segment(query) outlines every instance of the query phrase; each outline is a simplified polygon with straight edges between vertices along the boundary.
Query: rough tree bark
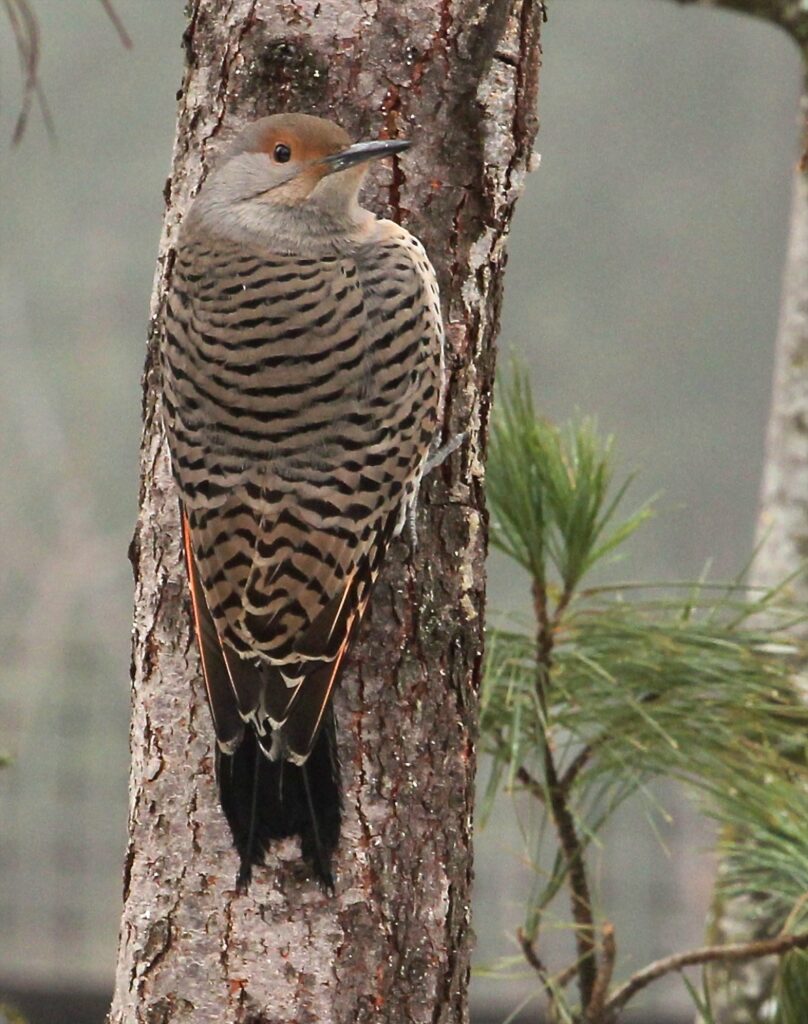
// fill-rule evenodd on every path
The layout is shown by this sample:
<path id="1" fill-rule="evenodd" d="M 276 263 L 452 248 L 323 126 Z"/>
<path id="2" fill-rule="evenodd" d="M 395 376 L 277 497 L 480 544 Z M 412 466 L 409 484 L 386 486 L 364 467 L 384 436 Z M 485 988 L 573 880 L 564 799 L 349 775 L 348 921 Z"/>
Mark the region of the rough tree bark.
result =
<path id="1" fill-rule="evenodd" d="M 759 550 L 753 569 L 752 583 L 773 587 L 795 572 L 808 556 L 808 132 L 803 124 L 803 157 L 795 173 L 789 247 L 786 259 L 780 320 L 777 334 L 775 368 L 758 531 Z M 777 967 L 774 960 L 757 960 L 749 962 L 711 966 L 710 977 L 716 1024 L 746 1024 L 769 1019 Z M 803 66 L 808 79 L 808 11 L 803 0 L 676 0 L 680 3 L 719 7 L 761 18 L 782 28 L 795 40 L 803 58 Z M 722 943 L 769 937 L 777 926 L 760 913 L 753 898 L 716 899 L 710 924 L 711 940 Z M 798 605 L 808 604 L 808 573 L 793 578 L 788 596 Z M 808 117 L 808 86 L 802 98 L 803 121 Z"/>
<path id="2" fill-rule="evenodd" d="M 155 286 L 145 382 L 141 509 L 132 548 L 136 584 L 130 825 L 113 1024 L 344 1022 L 459 1022 L 467 1019 L 471 818 L 484 587 L 485 524 L 482 475 L 507 229 L 530 159 L 534 137 L 541 6 L 536 0 L 230 0 L 193 0 L 185 38 L 187 64 Z M 377 590 L 362 639 L 336 701 L 346 802 L 336 896 L 326 896 L 305 875 L 292 840 L 277 848 L 245 897 L 235 894 L 236 857 L 215 796 L 210 722 L 201 686 L 180 547 L 176 499 L 159 422 L 155 352 L 176 227 L 195 189 L 224 140 L 246 120 L 280 110 L 299 110 L 337 118 L 357 140 L 389 131 L 417 142 L 394 169 L 378 168 L 366 194 L 376 212 L 400 220 L 423 239 L 440 275 L 448 333 L 449 392 L 446 432 L 469 431 L 467 443 L 426 484 L 416 553 L 400 543 Z"/>

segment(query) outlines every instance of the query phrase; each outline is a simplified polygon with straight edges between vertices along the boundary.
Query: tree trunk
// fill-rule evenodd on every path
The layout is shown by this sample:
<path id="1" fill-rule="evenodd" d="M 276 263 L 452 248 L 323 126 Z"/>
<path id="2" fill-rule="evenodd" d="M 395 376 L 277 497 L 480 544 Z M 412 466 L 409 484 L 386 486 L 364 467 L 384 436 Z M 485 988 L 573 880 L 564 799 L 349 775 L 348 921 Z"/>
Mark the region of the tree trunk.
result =
<path id="1" fill-rule="evenodd" d="M 795 175 L 788 254 L 784 276 L 782 305 L 777 341 L 771 413 L 769 421 L 758 533 L 759 548 L 753 569 L 753 583 L 773 588 L 792 575 L 785 597 L 798 608 L 808 606 L 808 572 L 793 575 L 808 558 L 808 336 L 808 183 L 805 160 Z M 710 973 L 716 1024 L 741 1024 L 764 1019 L 763 1006 L 772 999 L 777 963 L 769 959 L 713 966 Z M 716 899 L 711 926 L 712 938 L 722 943 L 770 937 L 780 925 L 761 914 L 752 896 L 729 900 Z M 805 639 L 808 635 L 808 626 L 803 623 L 793 628 Z M 808 97 L 802 101 L 808 110 Z"/>
<path id="2" fill-rule="evenodd" d="M 755 583 L 773 587 L 793 574 L 808 557 L 808 187 L 807 168 L 800 167 L 795 174 L 788 257 L 784 277 L 782 308 L 778 333 L 772 403 L 768 432 L 759 526 L 759 550 L 755 564 Z M 808 607 L 808 573 L 802 571 L 791 580 L 786 596 L 798 606 Z M 808 624 L 802 623 L 794 628 L 803 637 L 808 636 Z M 808 95 L 803 103 L 808 107 Z"/>
<path id="3" fill-rule="evenodd" d="M 541 4 L 534 0 L 291 0 L 280 4 L 269 0 L 194 0 L 185 37 L 187 61 L 156 281 L 145 380 L 140 514 L 132 547 L 136 592 L 133 650 L 133 703 L 130 829 L 116 987 L 110 1022 L 279 1023 L 458 1022 L 467 1020 L 471 822 L 482 629 L 486 536 L 481 477 L 508 225 L 530 158 L 534 136 Z M 376 592 L 360 642 L 336 699 L 345 804 L 336 896 L 326 895 L 305 875 L 293 840 L 278 845 L 244 897 L 233 889 L 238 861 L 216 799 L 211 729 L 193 640 L 174 489 L 158 414 L 156 349 L 176 227 L 212 157 L 244 121 L 282 109 L 332 116 L 357 140 L 392 132 L 412 138 L 416 146 L 399 160 L 399 170 L 378 167 L 368 189 L 370 207 L 403 223 L 423 240 L 438 272 L 443 294 L 450 378 L 445 435 L 468 430 L 467 443 L 426 482 L 418 523 L 419 547 L 398 543 Z"/>

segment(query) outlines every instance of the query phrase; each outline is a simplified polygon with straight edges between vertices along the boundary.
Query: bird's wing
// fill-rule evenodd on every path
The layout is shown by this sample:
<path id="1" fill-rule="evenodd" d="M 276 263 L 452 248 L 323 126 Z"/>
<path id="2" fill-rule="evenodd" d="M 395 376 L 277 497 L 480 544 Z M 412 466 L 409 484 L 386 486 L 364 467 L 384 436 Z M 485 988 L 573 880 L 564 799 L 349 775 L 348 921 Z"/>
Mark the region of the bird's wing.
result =
<path id="1" fill-rule="evenodd" d="M 221 641 L 226 628 L 215 626 L 209 603 L 217 588 L 203 583 L 193 547 L 192 530 L 184 513 L 183 530 L 195 626 L 205 684 L 219 744 L 227 753 L 240 743 L 245 721 L 252 721 L 270 754 L 273 735 L 283 733 L 279 753 L 303 761 L 313 747 L 332 689 L 339 676 L 347 652 L 364 613 L 396 521 L 395 515 L 389 515 L 386 523 L 376 532 L 372 546 L 356 559 L 348 577 L 334 584 L 335 596 L 317 612 L 312 609 L 308 623 L 294 634 L 293 650 L 282 663 L 263 656 L 238 655 L 232 644 Z M 277 623 L 282 635 L 290 628 L 287 621 Z M 217 562 L 215 556 L 202 563 Z"/>
<path id="2" fill-rule="evenodd" d="M 240 744 L 244 730 L 244 721 L 239 713 L 221 642 L 212 620 L 191 549 L 190 533 L 187 518 L 184 513 L 181 518 L 184 550 L 191 597 L 194 627 L 200 654 L 201 667 L 218 743 L 224 751 L 231 752 Z"/>
<path id="3" fill-rule="evenodd" d="M 290 752 L 302 758 L 308 753 L 389 544 L 417 490 L 421 468 L 435 429 L 440 384 L 435 302 L 409 248 L 393 238 L 363 258 L 319 260 L 227 253 L 201 242 L 179 251 L 167 317 L 163 358 L 165 413 L 173 464 L 187 518 L 189 543 L 201 593 L 222 652 L 219 661 L 207 655 L 220 680 L 223 662 L 242 717 L 282 730 Z"/>

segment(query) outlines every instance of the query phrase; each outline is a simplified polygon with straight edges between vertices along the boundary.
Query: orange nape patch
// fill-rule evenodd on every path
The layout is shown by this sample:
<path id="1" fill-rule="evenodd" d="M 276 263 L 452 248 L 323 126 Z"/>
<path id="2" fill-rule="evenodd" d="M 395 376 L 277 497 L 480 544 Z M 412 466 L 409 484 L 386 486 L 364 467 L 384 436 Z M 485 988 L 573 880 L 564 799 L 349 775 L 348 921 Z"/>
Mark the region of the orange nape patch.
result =
<path id="1" fill-rule="evenodd" d="M 265 119 L 262 125 L 262 129 L 256 141 L 256 152 L 266 152 L 272 159 L 277 145 L 286 145 L 291 152 L 291 161 L 298 163 L 309 163 L 342 151 L 351 144 L 350 138 L 342 128 L 324 119 L 305 114 L 280 114 Z"/>

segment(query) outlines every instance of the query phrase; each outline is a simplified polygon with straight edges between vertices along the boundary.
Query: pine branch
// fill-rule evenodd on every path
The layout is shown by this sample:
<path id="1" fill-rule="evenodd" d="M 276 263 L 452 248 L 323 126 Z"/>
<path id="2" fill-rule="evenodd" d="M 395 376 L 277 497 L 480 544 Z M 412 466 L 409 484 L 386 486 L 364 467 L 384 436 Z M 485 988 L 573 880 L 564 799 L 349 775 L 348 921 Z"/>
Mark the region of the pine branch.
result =
<path id="1" fill-rule="evenodd" d="M 591 896 L 583 850 L 568 801 L 568 791 L 560 780 L 549 737 L 545 732 L 543 748 L 544 772 L 551 815 L 556 829 L 567 870 L 579 968 L 578 974 L 582 1005 L 589 1006 L 596 985 L 598 966 L 596 961 L 595 932 Z M 551 622 L 548 611 L 547 592 L 541 581 L 536 579 L 533 586 L 534 606 L 538 622 L 536 691 L 545 722 L 547 718 L 548 691 L 553 665 L 553 652 L 556 630 L 572 595 L 571 588 L 566 586 Z"/>
<path id="2" fill-rule="evenodd" d="M 679 971 L 686 967 L 715 962 L 735 962 L 762 958 L 775 955 L 780 956 L 792 950 L 808 948 L 808 931 L 754 942 L 704 947 L 663 958 L 654 962 L 635 974 L 625 983 L 616 990 L 603 1006 L 602 1020 L 608 1023 L 616 1019 L 617 1013 L 640 991 L 656 980 L 671 972 Z"/>
<path id="3" fill-rule="evenodd" d="M 591 1001 L 596 982 L 598 967 L 595 957 L 596 950 L 593 909 L 583 849 L 567 799 L 567 795 L 559 780 L 550 745 L 545 744 L 545 772 L 551 812 L 566 865 L 573 919 L 575 923 L 575 937 L 579 967 L 579 982 L 582 1005 L 587 1007 Z"/>
<path id="4" fill-rule="evenodd" d="M 595 752 L 597 741 L 595 741 L 582 748 L 566 769 L 560 780 L 561 785 L 566 793 L 569 793 L 577 778 L 587 765 Z"/>

